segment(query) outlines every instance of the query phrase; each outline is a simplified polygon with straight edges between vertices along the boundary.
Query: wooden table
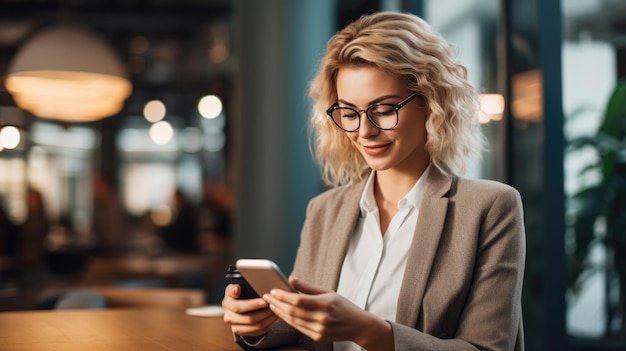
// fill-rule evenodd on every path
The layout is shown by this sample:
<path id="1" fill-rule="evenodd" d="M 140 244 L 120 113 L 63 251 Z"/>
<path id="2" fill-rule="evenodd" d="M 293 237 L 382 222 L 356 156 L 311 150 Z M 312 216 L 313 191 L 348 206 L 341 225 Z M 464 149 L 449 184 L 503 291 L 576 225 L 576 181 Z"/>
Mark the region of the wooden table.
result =
<path id="1" fill-rule="evenodd" d="M 6 351 L 79 351 L 123 351 L 127 350 L 140 351 L 176 350 L 185 351 L 201 350 L 216 351 L 235 351 L 240 349 L 234 342 L 229 326 L 223 322 L 222 317 L 197 317 L 186 315 L 184 311 L 160 309 L 111 309 L 107 310 L 69 310 L 8 312 L 0 313 L 0 351 Z"/>

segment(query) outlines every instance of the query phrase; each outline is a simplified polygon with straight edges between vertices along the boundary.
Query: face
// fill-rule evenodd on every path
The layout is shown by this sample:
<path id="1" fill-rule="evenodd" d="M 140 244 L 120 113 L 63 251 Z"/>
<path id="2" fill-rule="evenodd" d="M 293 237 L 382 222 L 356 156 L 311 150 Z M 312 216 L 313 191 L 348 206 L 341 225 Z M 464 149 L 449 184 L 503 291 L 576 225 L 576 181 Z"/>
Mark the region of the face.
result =
<path id="1" fill-rule="evenodd" d="M 360 127 L 356 132 L 345 132 L 371 168 L 377 171 L 406 172 L 417 172 L 423 169 L 429 160 L 425 145 L 427 138 L 425 127 L 425 122 L 428 111 L 424 101 L 418 96 L 402 107 L 398 112 L 398 122 L 395 128 L 388 130 L 380 130 L 372 124 L 362 111 L 360 118 Z M 407 89 L 401 80 L 373 66 L 347 66 L 340 69 L 337 75 L 337 90 L 339 106 L 351 107 L 357 110 L 365 110 L 369 106 L 376 103 L 398 104 L 410 96 L 413 92 Z"/>

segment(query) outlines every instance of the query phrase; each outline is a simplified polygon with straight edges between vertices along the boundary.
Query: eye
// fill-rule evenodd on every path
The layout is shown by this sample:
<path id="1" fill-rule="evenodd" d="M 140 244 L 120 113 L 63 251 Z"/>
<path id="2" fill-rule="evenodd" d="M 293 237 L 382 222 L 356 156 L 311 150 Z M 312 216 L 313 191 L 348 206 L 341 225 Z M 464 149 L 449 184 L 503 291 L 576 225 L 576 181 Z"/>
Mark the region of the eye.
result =
<path id="1" fill-rule="evenodd" d="M 358 118 L 358 113 L 355 111 L 349 108 L 338 108 L 341 118 L 350 119 Z"/>
<path id="2" fill-rule="evenodd" d="M 382 105 L 377 105 L 373 106 L 370 110 L 370 115 L 373 117 L 383 117 L 395 115 L 395 109 L 393 105 L 380 104 Z"/>

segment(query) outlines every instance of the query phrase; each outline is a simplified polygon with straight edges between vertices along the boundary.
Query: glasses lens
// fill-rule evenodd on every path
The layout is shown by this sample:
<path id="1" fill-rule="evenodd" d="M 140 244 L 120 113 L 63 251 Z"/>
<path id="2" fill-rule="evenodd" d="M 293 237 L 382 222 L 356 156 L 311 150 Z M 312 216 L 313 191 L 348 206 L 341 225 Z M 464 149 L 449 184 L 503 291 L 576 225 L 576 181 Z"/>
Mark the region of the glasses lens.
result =
<path id="1" fill-rule="evenodd" d="M 391 129 L 395 127 L 398 121 L 398 117 L 397 110 L 395 105 L 385 104 L 379 104 L 368 107 L 367 113 L 371 121 L 378 127 L 382 129 Z"/>
<path id="2" fill-rule="evenodd" d="M 332 117 L 334 121 L 338 126 L 344 130 L 349 131 L 353 131 L 358 129 L 360 116 L 356 110 L 350 108 L 344 107 L 338 107 L 332 110 Z"/>

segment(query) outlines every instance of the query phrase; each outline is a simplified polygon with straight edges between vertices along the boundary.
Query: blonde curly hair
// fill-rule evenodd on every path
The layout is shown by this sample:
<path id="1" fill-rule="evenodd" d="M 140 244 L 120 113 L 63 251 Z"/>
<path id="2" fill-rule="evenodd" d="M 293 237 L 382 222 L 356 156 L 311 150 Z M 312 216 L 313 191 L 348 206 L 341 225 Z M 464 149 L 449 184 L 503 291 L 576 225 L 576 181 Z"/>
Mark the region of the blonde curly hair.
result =
<path id="1" fill-rule="evenodd" d="M 337 101 L 336 78 L 339 68 L 347 66 L 372 65 L 403 80 L 409 90 L 421 94 L 431 112 L 426 122 L 427 138 L 426 146 L 431 159 L 431 163 L 445 174 L 459 174 L 463 172 L 469 159 L 479 156 L 484 144 L 484 138 L 478 121 L 479 103 L 478 94 L 467 78 L 467 69 L 455 57 L 452 45 L 437 33 L 422 19 L 412 14 L 393 12 L 381 12 L 363 16 L 335 34 L 329 41 L 318 72 L 310 84 L 310 95 L 314 102 L 310 125 L 311 139 L 314 155 L 321 167 L 323 180 L 328 185 L 337 186 L 365 178 L 371 170 L 359 152 L 351 143 L 346 133 L 337 128 L 326 114 L 326 110 Z"/>

